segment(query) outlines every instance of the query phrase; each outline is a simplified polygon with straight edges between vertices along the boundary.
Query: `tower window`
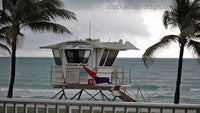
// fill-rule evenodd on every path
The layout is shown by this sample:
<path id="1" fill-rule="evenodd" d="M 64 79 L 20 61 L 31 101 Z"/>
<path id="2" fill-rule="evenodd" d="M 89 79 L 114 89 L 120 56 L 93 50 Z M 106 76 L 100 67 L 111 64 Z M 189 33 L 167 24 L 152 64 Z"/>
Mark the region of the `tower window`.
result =
<path id="1" fill-rule="evenodd" d="M 72 50 L 65 50 L 65 52 L 67 59 L 68 63 L 87 63 L 89 59 L 90 53 L 92 51 L 88 50 L 76 50 L 70 49 Z"/>
<path id="2" fill-rule="evenodd" d="M 53 50 L 54 60 L 57 66 L 58 65 L 62 65 L 62 62 L 59 49 L 53 49 L 52 52 Z"/>

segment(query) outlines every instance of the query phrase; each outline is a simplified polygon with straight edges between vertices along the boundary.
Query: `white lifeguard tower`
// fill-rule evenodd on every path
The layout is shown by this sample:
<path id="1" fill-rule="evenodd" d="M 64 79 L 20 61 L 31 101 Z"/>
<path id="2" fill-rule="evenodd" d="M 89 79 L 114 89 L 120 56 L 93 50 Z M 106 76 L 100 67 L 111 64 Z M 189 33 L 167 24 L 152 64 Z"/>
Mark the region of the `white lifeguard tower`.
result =
<path id="1" fill-rule="evenodd" d="M 58 99 L 61 99 L 64 95 L 65 99 L 73 99 L 78 96 L 77 100 L 80 99 L 83 91 L 88 94 L 91 98 L 89 100 L 93 99 L 98 100 L 94 97 L 99 94 L 101 95 L 103 101 L 107 100 L 111 101 L 111 99 L 106 96 L 103 92 L 105 90 L 111 92 L 114 97 L 112 100 L 114 101 L 117 96 L 123 101 L 128 101 L 135 102 L 136 100 L 127 95 L 125 90 L 127 86 L 131 86 L 131 67 L 112 67 L 113 64 L 119 52 L 119 51 L 132 50 L 139 50 L 135 46 L 128 41 L 124 45 L 121 39 L 119 42 L 99 42 L 99 39 L 86 39 L 85 41 L 79 40 L 81 41 L 69 41 L 61 43 L 45 46 L 40 48 L 52 49 L 54 57 L 55 62 L 55 66 L 52 66 L 51 71 L 51 82 L 52 88 L 59 88 L 62 90 L 56 94 L 53 98 L 54 98 L 60 94 L 62 95 Z M 69 98 L 64 91 L 68 89 L 79 89 L 81 90 L 72 97 L 73 98 Z M 99 92 L 94 95 L 92 95 L 85 90 L 98 90 Z M 91 76 L 91 74 L 88 70 L 94 74 L 95 78 Z"/>

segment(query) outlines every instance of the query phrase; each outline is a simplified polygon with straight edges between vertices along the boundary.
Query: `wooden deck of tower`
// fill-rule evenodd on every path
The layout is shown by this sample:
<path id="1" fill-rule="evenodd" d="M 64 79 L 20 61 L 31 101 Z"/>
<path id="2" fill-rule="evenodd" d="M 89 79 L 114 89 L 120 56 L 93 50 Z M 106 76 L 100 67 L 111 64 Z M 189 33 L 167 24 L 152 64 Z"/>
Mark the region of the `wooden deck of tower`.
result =
<path id="1" fill-rule="evenodd" d="M 89 40 L 83 41 L 79 41 L 70 41 L 57 44 L 49 45 L 50 46 L 40 47 L 43 48 L 52 49 L 54 57 L 55 62 L 55 66 L 51 66 L 51 82 L 52 88 L 59 88 L 62 90 L 56 94 L 53 98 L 60 93 L 62 93 L 59 99 L 61 99 L 64 95 L 67 100 L 67 98 L 64 90 L 71 89 L 81 89 L 75 96 L 79 95 L 79 100 L 83 91 L 90 90 L 99 90 L 99 94 L 101 94 L 103 101 L 105 96 L 106 99 L 107 97 L 103 92 L 103 90 L 107 90 L 112 92 L 114 98 L 118 97 L 124 101 L 136 101 L 130 97 L 126 93 L 126 87 L 131 86 L 131 67 L 113 67 L 113 64 L 119 52 L 119 51 L 132 50 L 138 50 L 134 45 L 127 41 L 124 45 L 121 39 L 119 42 L 99 42 L 99 40 Z"/>

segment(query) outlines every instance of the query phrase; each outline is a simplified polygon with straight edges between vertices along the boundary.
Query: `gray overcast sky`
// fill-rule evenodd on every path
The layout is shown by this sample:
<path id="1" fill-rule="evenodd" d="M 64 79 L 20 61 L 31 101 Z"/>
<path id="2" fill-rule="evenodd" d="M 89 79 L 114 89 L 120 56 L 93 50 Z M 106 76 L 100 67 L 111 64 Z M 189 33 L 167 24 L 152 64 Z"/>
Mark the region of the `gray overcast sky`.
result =
<path id="1" fill-rule="evenodd" d="M 30 56 L 45 57 L 52 56 L 51 50 L 42 50 L 38 47 L 55 43 L 72 40 L 78 40 L 88 38 L 89 26 L 89 21 L 92 20 L 91 33 L 91 38 L 98 38 L 102 41 L 118 41 L 122 38 L 124 42 L 129 41 L 141 50 L 135 51 L 121 52 L 118 57 L 141 57 L 144 52 L 146 48 L 150 46 L 156 42 L 161 38 L 167 34 L 174 33 L 178 34 L 177 30 L 165 30 L 162 24 L 162 15 L 165 10 L 168 9 L 171 3 L 169 0 L 62 0 L 64 4 L 64 8 L 73 12 L 77 15 L 78 21 L 65 21 L 58 19 L 55 21 L 67 27 L 73 34 L 72 36 L 66 34 L 62 35 L 58 35 L 51 33 L 41 32 L 41 33 L 29 31 L 26 28 L 21 31 L 25 34 L 24 40 L 21 47 L 17 50 L 17 56 Z M 161 53 L 155 56 L 159 57 L 178 57 L 178 52 L 175 48 L 179 49 L 177 44 L 174 44 L 164 51 L 167 52 L 159 52 Z M 187 51 L 185 57 L 191 57 Z"/>

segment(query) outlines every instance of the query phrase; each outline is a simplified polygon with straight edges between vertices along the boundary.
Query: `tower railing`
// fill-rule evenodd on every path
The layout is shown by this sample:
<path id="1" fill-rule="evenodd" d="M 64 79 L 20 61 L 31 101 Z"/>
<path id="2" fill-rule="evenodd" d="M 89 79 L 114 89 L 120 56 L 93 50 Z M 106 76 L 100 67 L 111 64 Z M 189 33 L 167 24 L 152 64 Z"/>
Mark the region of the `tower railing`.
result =
<path id="1" fill-rule="evenodd" d="M 51 69 L 50 74 L 51 72 L 50 77 L 50 82 L 53 83 L 65 83 L 65 79 L 64 74 L 62 70 L 62 67 L 58 66 L 60 67 L 56 66 L 51 66 Z"/>
<path id="2" fill-rule="evenodd" d="M 126 67 L 123 66 L 119 67 L 114 67 L 113 75 L 112 76 L 112 80 L 113 82 L 112 83 L 116 85 L 131 85 L 132 80 L 131 76 L 132 78 L 131 71 L 132 73 L 131 67 Z"/>
<path id="3" fill-rule="evenodd" d="M 115 85 L 131 85 L 132 80 L 131 76 L 132 78 L 132 71 L 131 67 L 127 67 L 121 66 L 122 67 L 117 66 L 119 67 L 96 67 L 98 68 L 93 70 L 102 70 L 97 72 L 97 76 L 102 75 L 104 75 L 104 77 L 110 77 L 110 82 Z M 67 79 L 66 75 L 64 75 L 63 71 L 63 67 L 57 66 L 51 66 L 51 75 L 50 79 L 51 78 L 50 82 L 53 83 L 59 83 L 63 84 L 67 83 L 66 80 Z M 77 66 L 73 66 L 74 69 L 75 67 L 76 69 L 76 71 L 79 72 L 84 69 L 83 68 L 83 67 L 79 65 Z M 81 79 L 79 75 L 78 78 L 77 77 L 79 84 Z M 66 69 L 68 69 L 73 68 L 72 67 L 68 66 L 70 67 L 67 66 Z M 105 70 L 110 70 L 108 71 Z"/>

